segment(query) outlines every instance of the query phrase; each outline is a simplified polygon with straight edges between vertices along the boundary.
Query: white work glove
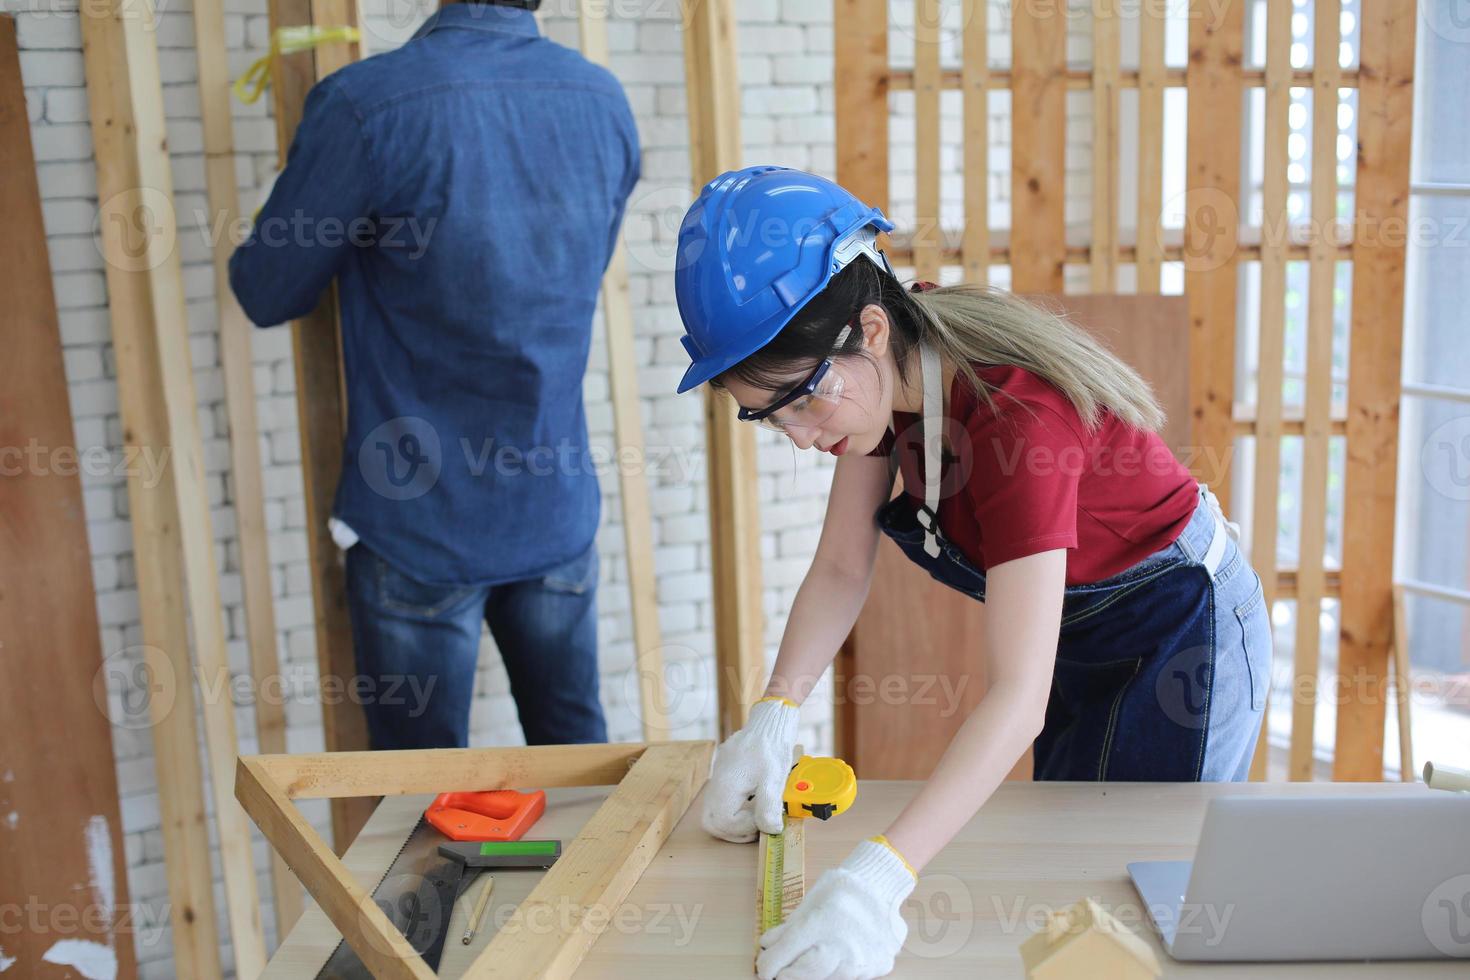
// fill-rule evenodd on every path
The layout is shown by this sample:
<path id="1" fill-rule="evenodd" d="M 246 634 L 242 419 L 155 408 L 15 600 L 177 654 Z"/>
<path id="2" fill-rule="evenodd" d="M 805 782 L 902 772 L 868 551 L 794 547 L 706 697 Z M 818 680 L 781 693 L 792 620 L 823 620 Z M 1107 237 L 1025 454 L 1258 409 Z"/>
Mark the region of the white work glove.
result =
<path id="1" fill-rule="evenodd" d="M 727 739 L 716 750 L 703 799 L 702 827 L 711 835 L 737 843 L 756 840 L 758 829 L 775 835 L 783 830 L 783 791 L 792 766 L 799 712 L 793 703 L 783 698 L 766 698 L 756 703 L 751 709 L 746 725 Z"/>
<path id="2" fill-rule="evenodd" d="M 915 886 L 916 876 L 902 857 L 881 836 L 861 842 L 839 867 L 823 873 L 787 921 L 769 930 L 759 939 L 762 947 L 756 965 L 760 980 L 867 980 L 889 974 L 908 932 L 899 907 Z"/>

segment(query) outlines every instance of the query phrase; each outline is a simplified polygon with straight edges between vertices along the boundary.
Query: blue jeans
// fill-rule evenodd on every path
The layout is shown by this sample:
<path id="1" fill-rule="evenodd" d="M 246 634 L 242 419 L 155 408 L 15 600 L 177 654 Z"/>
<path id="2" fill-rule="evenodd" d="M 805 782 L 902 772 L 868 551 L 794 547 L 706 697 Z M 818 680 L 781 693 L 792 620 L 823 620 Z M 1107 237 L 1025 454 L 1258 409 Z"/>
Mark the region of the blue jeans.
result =
<path id="1" fill-rule="evenodd" d="M 1066 588 L 1053 681 L 1042 732 L 1034 742 L 1035 780 L 1240 781 L 1247 779 L 1266 703 L 1272 656 L 1271 627 L 1260 580 L 1230 537 L 1212 575 L 1204 562 L 1216 529 L 1216 519 L 1202 486 L 1194 515 L 1174 542 L 1107 580 Z M 940 556 L 928 557 L 913 505 L 903 494 L 878 510 L 878 526 L 913 560 L 941 582 L 984 602 L 985 576 L 940 532 Z"/>
<path id="2" fill-rule="evenodd" d="M 360 542 L 346 553 L 347 592 L 358 672 L 367 693 L 363 698 L 372 749 L 466 747 L 483 619 L 488 625 L 504 662 L 526 742 L 531 745 L 606 742 L 607 734 L 598 694 L 596 591 L 599 568 L 595 543 L 580 556 L 540 577 L 492 586 L 446 586 L 425 584 L 408 576 Z"/>

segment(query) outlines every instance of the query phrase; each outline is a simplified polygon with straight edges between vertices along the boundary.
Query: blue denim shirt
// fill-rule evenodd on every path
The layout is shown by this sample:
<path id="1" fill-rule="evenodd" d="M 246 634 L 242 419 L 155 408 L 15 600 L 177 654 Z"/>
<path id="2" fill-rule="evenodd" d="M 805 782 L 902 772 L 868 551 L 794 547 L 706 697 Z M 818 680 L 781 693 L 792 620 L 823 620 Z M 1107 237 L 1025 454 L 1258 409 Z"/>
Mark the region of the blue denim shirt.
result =
<path id="1" fill-rule="evenodd" d="M 581 554 L 592 542 L 601 512 L 598 480 L 588 448 L 582 389 L 597 295 L 640 164 L 637 131 L 625 94 L 611 73 L 541 36 L 531 12 L 476 3 L 443 7 L 403 47 L 342 68 L 311 89 L 287 161 L 248 238 L 230 259 L 231 286 L 250 319 L 264 327 L 308 314 L 335 277 L 339 288 L 349 421 L 334 514 L 374 550 L 414 577 L 433 584 L 490 584 L 534 577 Z"/>

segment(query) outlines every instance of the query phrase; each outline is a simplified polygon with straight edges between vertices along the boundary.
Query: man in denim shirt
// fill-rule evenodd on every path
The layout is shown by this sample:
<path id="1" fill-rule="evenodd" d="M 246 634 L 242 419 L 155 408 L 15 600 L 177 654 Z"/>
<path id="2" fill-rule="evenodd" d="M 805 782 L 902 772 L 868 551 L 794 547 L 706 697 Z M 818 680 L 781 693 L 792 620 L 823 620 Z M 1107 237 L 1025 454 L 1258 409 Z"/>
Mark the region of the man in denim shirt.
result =
<path id="1" fill-rule="evenodd" d="M 638 135 L 624 92 L 610 73 L 541 36 L 531 11 L 540 0 L 466 2 L 443 7 L 403 47 L 342 68 L 311 90 L 287 161 L 248 239 L 230 259 L 231 284 L 245 312 L 259 326 L 281 323 L 308 314 L 335 277 L 339 290 L 349 423 L 331 530 L 346 553 L 347 588 L 358 670 L 377 696 L 364 699 L 372 746 L 381 749 L 466 746 L 482 621 L 487 622 L 503 658 L 528 744 L 605 742 L 596 657 L 598 482 L 588 450 L 582 388 L 596 298 L 639 167 Z"/>

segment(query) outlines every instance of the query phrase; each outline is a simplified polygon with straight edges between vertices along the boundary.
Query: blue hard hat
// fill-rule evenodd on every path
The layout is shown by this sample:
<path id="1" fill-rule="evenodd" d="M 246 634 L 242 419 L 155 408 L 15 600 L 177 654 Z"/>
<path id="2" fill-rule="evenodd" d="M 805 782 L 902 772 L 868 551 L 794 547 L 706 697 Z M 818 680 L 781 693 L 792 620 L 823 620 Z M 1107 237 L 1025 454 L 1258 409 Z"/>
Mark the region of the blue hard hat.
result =
<path id="1" fill-rule="evenodd" d="M 848 262 L 862 253 L 892 272 L 873 243 L 877 233 L 894 227 L 877 208 L 869 207 L 834 182 L 798 170 L 773 166 L 755 166 L 724 173 L 707 184 L 684 217 L 678 236 L 675 282 L 677 305 L 687 334 L 681 339 L 692 360 L 677 389 L 679 394 L 704 383 L 764 347 Z"/>

